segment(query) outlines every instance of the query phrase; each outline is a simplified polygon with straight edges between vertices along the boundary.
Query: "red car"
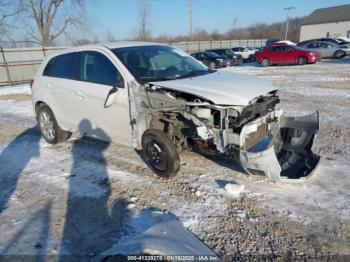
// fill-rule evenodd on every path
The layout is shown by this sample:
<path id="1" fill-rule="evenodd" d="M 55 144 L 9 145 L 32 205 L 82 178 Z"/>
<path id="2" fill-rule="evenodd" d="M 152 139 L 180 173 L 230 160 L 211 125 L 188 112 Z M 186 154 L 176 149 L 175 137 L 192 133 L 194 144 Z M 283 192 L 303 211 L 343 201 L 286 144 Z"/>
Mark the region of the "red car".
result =
<path id="1" fill-rule="evenodd" d="M 266 48 L 258 53 L 256 57 L 256 61 L 260 64 L 265 67 L 274 64 L 295 64 L 302 65 L 311 63 L 315 63 L 321 59 L 319 53 L 313 51 L 309 51 L 293 45 L 275 45 Z"/>

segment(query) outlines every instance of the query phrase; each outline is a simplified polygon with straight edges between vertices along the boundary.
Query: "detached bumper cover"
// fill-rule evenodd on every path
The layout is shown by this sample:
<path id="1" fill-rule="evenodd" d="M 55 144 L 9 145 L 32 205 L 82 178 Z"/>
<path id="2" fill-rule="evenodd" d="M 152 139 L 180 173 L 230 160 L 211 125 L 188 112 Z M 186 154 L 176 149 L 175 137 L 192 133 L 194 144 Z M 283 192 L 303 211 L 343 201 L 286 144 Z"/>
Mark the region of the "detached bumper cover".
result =
<path id="1" fill-rule="evenodd" d="M 319 163 L 320 157 L 314 154 L 311 149 L 316 135 L 319 129 L 319 114 L 316 112 L 307 116 L 295 117 L 291 117 L 279 116 L 278 127 L 274 127 L 271 131 L 272 138 L 267 148 L 258 152 L 246 150 L 248 151 L 241 150 L 239 156 L 242 167 L 250 174 L 255 175 L 263 175 L 272 180 L 278 181 L 284 178 L 295 179 L 306 177 L 310 175 Z"/>

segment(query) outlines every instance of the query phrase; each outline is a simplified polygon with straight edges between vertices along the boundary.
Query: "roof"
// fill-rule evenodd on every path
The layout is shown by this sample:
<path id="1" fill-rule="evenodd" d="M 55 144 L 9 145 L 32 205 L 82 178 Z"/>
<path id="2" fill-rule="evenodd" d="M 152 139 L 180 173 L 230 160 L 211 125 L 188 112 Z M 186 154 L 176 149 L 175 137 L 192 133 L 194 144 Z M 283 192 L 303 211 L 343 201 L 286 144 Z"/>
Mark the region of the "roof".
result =
<path id="1" fill-rule="evenodd" d="M 332 23 L 342 21 L 350 21 L 350 4 L 346 4 L 348 5 L 344 5 L 329 7 L 327 8 L 317 9 L 311 13 L 311 14 L 303 19 L 301 24 L 304 25 L 318 24 L 327 23 Z"/>
<path id="2" fill-rule="evenodd" d="M 151 42 L 133 41 L 120 41 L 116 42 L 111 42 L 98 44 L 101 46 L 101 45 L 111 49 L 118 48 L 126 47 L 141 46 L 158 45 L 164 45 L 160 43 Z"/>

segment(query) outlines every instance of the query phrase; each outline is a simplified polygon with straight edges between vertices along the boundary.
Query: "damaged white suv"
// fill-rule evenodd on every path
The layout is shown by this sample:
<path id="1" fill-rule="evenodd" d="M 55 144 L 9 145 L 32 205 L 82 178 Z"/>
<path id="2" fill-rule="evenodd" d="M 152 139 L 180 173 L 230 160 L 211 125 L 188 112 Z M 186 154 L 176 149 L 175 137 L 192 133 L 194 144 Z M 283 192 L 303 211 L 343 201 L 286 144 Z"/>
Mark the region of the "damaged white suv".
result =
<path id="1" fill-rule="evenodd" d="M 212 153 L 227 154 L 239 160 L 242 166 L 249 174 L 264 175 L 273 180 L 279 180 L 283 178 L 299 178 L 308 176 L 314 169 L 320 158 L 311 151 L 314 139 L 319 127 L 318 113 L 300 117 L 286 117 L 274 108 L 280 102 L 276 89 L 266 81 L 250 76 L 224 71 L 211 70 L 182 51 L 167 45 L 137 42 L 122 42 L 72 48 L 46 58 L 37 72 L 32 87 L 33 104 L 39 125 L 44 137 L 49 143 L 54 144 L 68 139 L 71 132 L 78 132 L 85 135 L 122 144 L 132 145 L 136 150 L 142 150 L 149 166 L 160 176 L 169 177 L 176 175 L 180 168 L 179 151 L 195 145 Z"/>

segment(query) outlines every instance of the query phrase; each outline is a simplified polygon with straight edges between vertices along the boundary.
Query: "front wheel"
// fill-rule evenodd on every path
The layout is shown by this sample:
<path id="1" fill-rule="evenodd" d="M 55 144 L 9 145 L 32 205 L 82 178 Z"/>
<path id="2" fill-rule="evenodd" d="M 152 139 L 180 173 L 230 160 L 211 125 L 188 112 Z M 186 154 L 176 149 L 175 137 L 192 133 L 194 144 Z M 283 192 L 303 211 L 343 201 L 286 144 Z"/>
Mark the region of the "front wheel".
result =
<path id="1" fill-rule="evenodd" d="M 155 129 L 149 129 L 143 134 L 142 139 L 142 146 L 143 152 L 150 167 L 156 174 L 162 177 L 169 178 L 175 176 L 178 172 L 180 168 L 180 162 L 179 155 L 175 147 L 171 141 L 163 131 Z"/>
<path id="2" fill-rule="evenodd" d="M 300 65 L 305 65 L 307 63 L 307 59 L 304 57 L 299 57 L 297 60 L 297 64 Z"/>
<path id="3" fill-rule="evenodd" d="M 62 142 L 68 139 L 70 135 L 70 132 L 61 129 L 58 124 L 54 115 L 50 108 L 48 106 L 44 105 L 39 108 L 37 115 L 37 120 L 42 134 L 44 138 L 48 143 L 52 144 L 56 144 L 60 142 Z"/>

